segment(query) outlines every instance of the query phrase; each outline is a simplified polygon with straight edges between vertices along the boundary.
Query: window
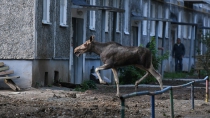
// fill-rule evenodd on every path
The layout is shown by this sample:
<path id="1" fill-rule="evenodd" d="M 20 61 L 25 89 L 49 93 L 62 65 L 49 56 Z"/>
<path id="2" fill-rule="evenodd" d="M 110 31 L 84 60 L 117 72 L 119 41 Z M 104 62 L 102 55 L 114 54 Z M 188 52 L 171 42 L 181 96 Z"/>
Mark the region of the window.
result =
<path id="1" fill-rule="evenodd" d="M 67 0 L 60 0 L 60 26 L 65 27 L 67 27 Z"/>
<path id="2" fill-rule="evenodd" d="M 129 13 L 129 0 L 124 0 L 125 13 L 124 22 L 124 32 L 125 34 L 129 34 L 129 29 L 128 31 L 129 23 L 129 16 L 130 18 Z"/>
<path id="3" fill-rule="evenodd" d="M 182 26 L 183 30 L 183 37 L 186 38 L 187 38 L 188 34 L 188 26 L 186 25 L 184 25 Z M 187 22 L 187 18 L 186 17 L 187 13 L 184 12 L 183 15 L 184 13 L 183 18 L 183 22 Z"/>
<path id="4" fill-rule="evenodd" d="M 163 28 L 163 22 L 161 21 L 159 21 L 158 32 L 158 36 L 162 38 Z M 162 10 L 162 6 L 159 6 L 158 9 L 158 18 L 163 18 L 163 15 L 162 12 L 163 14 Z"/>
<path id="5" fill-rule="evenodd" d="M 155 21 L 150 21 L 151 23 L 150 27 L 151 31 L 150 29 L 151 33 L 150 31 L 150 36 L 155 36 Z M 151 7 L 151 18 L 155 18 L 155 12 L 156 12 L 155 8 L 155 4 L 152 4 Z"/>
<path id="6" fill-rule="evenodd" d="M 147 21 L 145 20 L 143 20 L 143 35 L 147 35 Z M 148 7 L 146 2 L 145 4 L 144 2 L 143 15 L 145 17 L 147 17 L 147 9 L 148 11 L 147 7 Z"/>
<path id="7" fill-rule="evenodd" d="M 109 26 L 108 22 L 109 24 L 109 11 L 106 11 L 105 16 L 105 32 L 108 32 L 109 28 L 108 26 Z M 109 0 L 104 0 L 104 6 L 109 6 Z"/>
<path id="8" fill-rule="evenodd" d="M 178 25 L 178 38 L 181 38 L 182 28 L 182 26 L 180 25 Z M 180 10 L 178 17 L 178 22 L 181 22 L 181 17 L 182 19 L 181 15 L 182 17 L 182 12 Z"/>
<path id="9" fill-rule="evenodd" d="M 89 29 L 91 30 L 95 30 L 95 11 L 90 11 L 90 17 L 89 21 L 90 19 Z M 96 1 L 94 0 L 90 0 L 90 5 L 96 5 Z"/>
<path id="10" fill-rule="evenodd" d="M 192 26 L 190 25 L 187 27 L 189 28 L 188 31 L 188 39 L 191 39 L 192 31 Z M 190 12 L 188 18 L 189 18 L 189 22 L 193 22 L 192 15 Z"/>
<path id="11" fill-rule="evenodd" d="M 166 29 L 169 29 L 169 22 L 166 22 L 166 26 L 165 35 L 166 38 L 169 38 L 169 30 Z M 165 15 L 166 13 L 166 19 L 169 19 L 169 8 L 166 8 Z M 161 5 L 161 9 L 162 11 L 162 7 Z"/>
<path id="12" fill-rule="evenodd" d="M 45 24 L 51 24 L 50 21 L 50 0 L 43 0 L 43 16 L 42 23 Z"/>
<path id="13" fill-rule="evenodd" d="M 119 13 L 117 13 L 116 24 L 117 22 L 116 27 L 116 32 L 119 32 L 119 24 L 120 26 L 119 21 Z M 119 4 L 120 4 L 119 0 L 114 0 L 114 7 L 119 8 Z"/>

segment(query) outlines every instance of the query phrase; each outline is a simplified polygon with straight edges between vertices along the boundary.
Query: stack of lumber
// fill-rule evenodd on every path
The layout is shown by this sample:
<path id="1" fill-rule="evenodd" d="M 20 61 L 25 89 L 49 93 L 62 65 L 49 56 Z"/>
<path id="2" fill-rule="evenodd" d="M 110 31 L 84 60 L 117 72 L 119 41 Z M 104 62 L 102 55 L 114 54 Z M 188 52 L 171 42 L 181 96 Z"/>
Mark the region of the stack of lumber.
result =
<path id="1" fill-rule="evenodd" d="M 19 91 L 20 89 L 14 82 L 12 79 L 17 79 L 21 77 L 19 76 L 9 76 L 9 75 L 14 73 L 14 71 L 13 70 L 9 70 L 9 66 L 6 65 L 2 62 L 0 62 L 0 80 L 4 80 L 4 81 L 11 89 L 15 91 Z"/>

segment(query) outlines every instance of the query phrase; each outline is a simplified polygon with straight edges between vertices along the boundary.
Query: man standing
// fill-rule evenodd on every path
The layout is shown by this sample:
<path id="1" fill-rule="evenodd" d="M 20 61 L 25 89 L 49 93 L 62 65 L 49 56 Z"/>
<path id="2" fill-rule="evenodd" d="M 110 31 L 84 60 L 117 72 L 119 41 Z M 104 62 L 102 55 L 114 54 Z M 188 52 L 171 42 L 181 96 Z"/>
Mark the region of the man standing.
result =
<path id="1" fill-rule="evenodd" d="M 182 60 L 185 54 L 185 48 L 183 44 L 182 45 L 181 41 L 179 37 L 177 40 L 177 42 L 178 43 L 174 44 L 172 52 L 172 54 L 175 59 L 175 71 L 177 72 L 181 72 L 182 70 L 182 65 L 183 67 L 182 62 Z"/>

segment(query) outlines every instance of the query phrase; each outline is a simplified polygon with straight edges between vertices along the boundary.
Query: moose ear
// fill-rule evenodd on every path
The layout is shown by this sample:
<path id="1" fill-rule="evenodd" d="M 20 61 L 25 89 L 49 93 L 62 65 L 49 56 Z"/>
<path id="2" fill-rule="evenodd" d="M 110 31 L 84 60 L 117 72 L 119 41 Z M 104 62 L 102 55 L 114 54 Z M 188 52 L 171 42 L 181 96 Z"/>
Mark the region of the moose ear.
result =
<path id="1" fill-rule="evenodd" d="M 93 35 L 91 36 L 90 37 L 90 42 L 94 41 L 95 36 Z"/>

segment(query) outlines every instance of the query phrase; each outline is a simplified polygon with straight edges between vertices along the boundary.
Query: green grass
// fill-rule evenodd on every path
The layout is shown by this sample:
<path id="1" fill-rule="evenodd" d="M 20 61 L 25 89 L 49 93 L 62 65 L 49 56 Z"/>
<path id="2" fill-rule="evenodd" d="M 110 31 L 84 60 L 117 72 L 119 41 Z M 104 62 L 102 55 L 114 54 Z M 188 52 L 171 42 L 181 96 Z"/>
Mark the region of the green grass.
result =
<path id="1" fill-rule="evenodd" d="M 193 75 L 192 73 L 183 73 L 179 72 L 181 73 L 169 72 L 165 72 L 164 74 L 164 78 L 170 79 L 174 79 L 185 78 L 189 77 Z"/>

